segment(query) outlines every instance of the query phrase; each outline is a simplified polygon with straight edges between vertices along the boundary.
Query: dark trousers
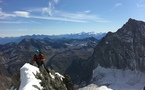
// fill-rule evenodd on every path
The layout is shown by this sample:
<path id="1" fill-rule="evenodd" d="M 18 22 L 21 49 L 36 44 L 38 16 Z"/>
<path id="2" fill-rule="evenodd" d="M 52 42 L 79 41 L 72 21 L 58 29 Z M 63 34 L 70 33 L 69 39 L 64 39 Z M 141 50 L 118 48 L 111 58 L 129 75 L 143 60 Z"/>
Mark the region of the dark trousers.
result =
<path id="1" fill-rule="evenodd" d="M 40 61 L 36 61 L 36 62 L 38 66 L 39 69 L 41 65 L 42 67 L 43 61 L 38 62 Z"/>
<path id="2" fill-rule="evenodd" d="M 45 65 L 43 61 L 40 62 L 36 61 L 36 62 L 38 66 L 39 69 L 43 64 L 44 66 L 44 67 L 48 74 L 50 72 Z"/>

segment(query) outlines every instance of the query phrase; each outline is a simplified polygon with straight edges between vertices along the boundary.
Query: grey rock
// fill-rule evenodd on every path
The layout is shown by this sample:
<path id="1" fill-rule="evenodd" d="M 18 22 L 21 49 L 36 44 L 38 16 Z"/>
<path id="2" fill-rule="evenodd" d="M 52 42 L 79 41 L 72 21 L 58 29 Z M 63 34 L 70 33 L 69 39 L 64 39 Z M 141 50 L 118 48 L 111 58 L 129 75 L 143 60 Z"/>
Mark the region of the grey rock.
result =
<path id="1" fill-rule="evenodd" d="M 104 37 L 96 47 L 94 51 L 92 59 L 94 63 L 94 68 L 95 68 L 99 65 L 100 65 L 107 68 L 114 67 L 112 68 L 124 69 L 129 68 L 127 69 L 136 70 L 145 71 L 145 22 L 141 21 L 138 21 L 133 19 L 129 19 L 127 23 L 122 26 L 118 31 L 114 33 L 110 32 Z"/>

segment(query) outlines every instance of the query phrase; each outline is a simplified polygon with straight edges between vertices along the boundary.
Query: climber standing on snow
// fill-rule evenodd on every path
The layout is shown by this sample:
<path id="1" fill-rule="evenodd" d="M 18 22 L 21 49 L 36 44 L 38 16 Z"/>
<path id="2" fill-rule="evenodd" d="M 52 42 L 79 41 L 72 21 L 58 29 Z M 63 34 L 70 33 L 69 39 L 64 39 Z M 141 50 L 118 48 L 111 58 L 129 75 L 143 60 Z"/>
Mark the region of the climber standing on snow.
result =
<path id="1" fill-rule="evenodd" d="M 40 66 L 43 66 L 41 65 L 45 63 L 43 61 L 45 60 L 44 56 L 40 50 L 36 50 L 35 53 L 34 57 L 33 55 L 33 59 L 37 64 L 39 69 Z"/>

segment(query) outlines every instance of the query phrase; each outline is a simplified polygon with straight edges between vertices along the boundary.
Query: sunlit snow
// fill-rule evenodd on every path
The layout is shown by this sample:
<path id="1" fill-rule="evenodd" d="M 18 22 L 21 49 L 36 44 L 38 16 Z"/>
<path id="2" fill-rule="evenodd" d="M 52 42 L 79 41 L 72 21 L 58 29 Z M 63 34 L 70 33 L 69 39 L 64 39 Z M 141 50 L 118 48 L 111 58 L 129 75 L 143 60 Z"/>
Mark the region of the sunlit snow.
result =
<path id="1" fill-rule="evenodd" d="M 112 89 L 105 87 L 107 86 L 102 86 L 98 87 L 98 86 L 94 84 L 91 84 L 83 88 L 78 89 L 81 90 L 112 90 Z"/>
<path id="2" fill-rule="evenodd" d="M 78 90 L 143 90 L 143 89 L 145 85 L 145 73 L 138 71 L 133 71 L 126 69 L 127 70 L 114 69 L 106 68 L 99 66 L 93 71 L 92 83 L 94 84 L 91 84 L 83 88 L 82 88 Z"/>
<path id="3" fill-rule="evenodd" d="M 39 69 L 36 67 L 27 63 L 24 65 L 23 64 L 23 67 L 21 67 L 20 71 L 21 69 L 20 73 L 21 77 L 20 78 L 21 82 L 19 90 L 37 90 L 39 89 L 35 87 L 38 87 L 42 90 L 43 87 L 40 85 L 41 80 L 35 78 L 35 75 L 38 73 L 40 73 Z"/>
<path id="4" fill-rule="evenodd" d="M 104 68 L 100 66 L 99 66 L 94 70 L 93 74 L 93 78 L 92 79 L 93 83 L 95 83 L 97 85 L 102 86 L 100 85 L 105 85 L 110 88 L 114 90 L 142 90 L 144 88 L 145 84 L 145 73 L 143 73 L 139 71 L 133 71 L 126 69 L 128 70 L 112 69 L 108 68 Z"/>
<path id="5" fill-rule="evenodd" d="M 21 82 L 19 90 L 43 90 L 43 88 L 40 84 L 41 80 L 40 80 L 35 77 L 37 73 L 41 73 L 40 72 L 38 68 L 34 66 L 29 64 L 30 63 L 27 63 L 23 65 L 20 70 L 20 78 Z M 56 72 L 54 76 L 52 73 L 49 73 L 50 77 L 53 79 L 55 79 L 55 75 L 59 77 L 61 77 L 59 78 L 63 81 L 64 76 L 60 74 L 57 72 Z M 10 89 L 13 90 L 15 89 Z"/>

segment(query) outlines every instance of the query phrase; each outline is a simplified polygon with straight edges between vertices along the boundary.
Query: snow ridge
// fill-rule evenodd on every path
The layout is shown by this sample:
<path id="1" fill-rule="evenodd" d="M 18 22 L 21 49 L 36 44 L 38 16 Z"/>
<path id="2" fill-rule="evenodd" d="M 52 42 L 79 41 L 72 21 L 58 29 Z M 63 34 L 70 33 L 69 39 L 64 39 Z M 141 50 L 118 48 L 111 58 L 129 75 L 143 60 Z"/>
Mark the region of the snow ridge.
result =
<path id="1" fill-rule="evenodd" d="M 22 71 L 20 71 L 21 77 L 20 78 L 21 82 L 19 90 L 37 90 L 39 89 L 34 86 L 36 86 L 40 88 L 42 90 L 43 87 L 40 85 L 41 80 L 36 78 L 35 77 L 36 74 L 41 72 L 39 70 L 38 68 L 34 66 L 29 64 L 30 63 L 27 63 L 23 65 L 20 70 Z"/>
<path id="2" fill-rule="evenodd" d="M 66 77 L 62 75 L 57 72 L 54 71 L 50 69 L 48 72 L 45 67 L 41 66 L 43 67 L 37 68 L 37 67 L 32 65 L 28 63 L 26 63 L 21 67 L 20 72 L 20 82 L 21 80 L 19 90 L 59 90 L 57 89 L 62 90 L 70 90 L 70 88 L 73 88 L 71 84 L 71 87 L 70 84 L 67 83 L 66 84 L 66 79 L 69 83 L 71 82 L 70 79 L 69 79 Z M 13 86 L 11 90 L 17 90 L 13 88 Z"/>

